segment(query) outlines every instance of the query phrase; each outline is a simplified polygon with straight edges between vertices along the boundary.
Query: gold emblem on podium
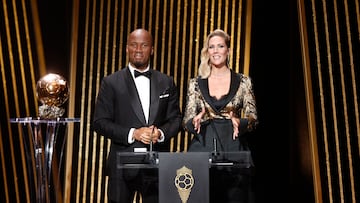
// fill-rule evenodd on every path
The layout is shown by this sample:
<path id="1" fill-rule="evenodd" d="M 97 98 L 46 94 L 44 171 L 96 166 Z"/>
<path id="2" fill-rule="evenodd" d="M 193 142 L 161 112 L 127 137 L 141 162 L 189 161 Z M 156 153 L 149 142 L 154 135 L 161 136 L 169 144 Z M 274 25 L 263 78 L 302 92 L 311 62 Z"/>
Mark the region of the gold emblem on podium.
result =
<path id="1" fill-rule="evenodd" d="M 178 190 L 179 195 L 182 201 L 182 203 L 186 203 L 190 195 L 191 190 L 194 184 L 194 179 L 192 175 L 192 170 L 187 168 L 188 167 L 183 166 L 183 167 L 177 170 L 177 175 L 176 175 L 174 183 Z"/>

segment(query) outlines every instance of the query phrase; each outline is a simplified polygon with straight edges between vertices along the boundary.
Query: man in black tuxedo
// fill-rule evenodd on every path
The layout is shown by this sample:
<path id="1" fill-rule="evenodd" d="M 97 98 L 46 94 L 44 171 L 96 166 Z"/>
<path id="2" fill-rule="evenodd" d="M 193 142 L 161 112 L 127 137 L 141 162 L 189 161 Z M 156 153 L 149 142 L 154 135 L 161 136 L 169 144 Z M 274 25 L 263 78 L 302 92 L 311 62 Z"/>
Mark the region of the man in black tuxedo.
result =
<path id="1" fill-rule="evenodd" d="M 116 156 L 117 152 L 133 152 L 137 148 L 145 148 L 149 151 L 151 140 L 152 138 L 152 146 L 154 151 L 167 151 L 169 145 L 168 141 L 179 132 L 181 125 L 181 115 L 179 105 L 179 99 L 178 90 L 172 77 L 155 70 L 150 67 L 150 58 L 154 51 L 153 46 L 153 40 L 151 34 L 147 31 L 143 29 L 135 29 L 128 37 L 126 49 L 129 59 L 129 63 L 127 67 L 103 78 L 96 102 L 95 107 L 93 125 L 93 129 L 99 134 L 111 139 L 111 146 L 107 161 L 108 189 L 108 197 L 110 202 L 120 202 L 124 203 L 131 202 L 136 191 L 141 194 L 143 202 L 158 202 L 158 190 L 157 185 L 153 185 L 146 180 L 145 170 L 127 169 L 120 170 L 116 169 Z"/>

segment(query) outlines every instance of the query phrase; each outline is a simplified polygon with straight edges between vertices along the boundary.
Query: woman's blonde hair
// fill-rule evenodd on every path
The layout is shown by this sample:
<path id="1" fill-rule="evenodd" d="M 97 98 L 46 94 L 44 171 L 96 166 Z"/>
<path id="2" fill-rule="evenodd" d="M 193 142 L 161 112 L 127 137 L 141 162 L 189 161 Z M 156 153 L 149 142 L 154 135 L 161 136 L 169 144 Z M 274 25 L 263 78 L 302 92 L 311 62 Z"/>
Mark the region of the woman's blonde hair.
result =
<path id="1" fill-rule="evenodd" d="M 208 35 L 203 47 L 201 51 L 201 55 L 200 59 L 201 61 L 199 66 L 198 75 L 202 78 L 208 78 L 210 74 L 211 70 L 210 59 L 208 53 L 208 51 L 209 41 L 212 37 L 217 36 L 224 38 L 225 42 L 227 47 L 230 48 L 230 36 L 224 31 L 220 29 L 216 29 Z M 229 62 L 230 61 L 227 61 L 227 65 Z"/>

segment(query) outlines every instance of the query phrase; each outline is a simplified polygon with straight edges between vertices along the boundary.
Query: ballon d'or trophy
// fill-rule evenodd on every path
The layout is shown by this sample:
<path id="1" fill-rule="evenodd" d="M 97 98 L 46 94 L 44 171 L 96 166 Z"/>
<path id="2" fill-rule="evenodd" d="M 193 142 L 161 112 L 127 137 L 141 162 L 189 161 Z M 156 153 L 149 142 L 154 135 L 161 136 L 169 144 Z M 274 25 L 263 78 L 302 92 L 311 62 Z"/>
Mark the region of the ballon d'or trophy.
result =
<path id="1" fill-rule="evenodd" d="M 65 113 L 65 109 L 61 107 L 68 99 L 69 95 L 69 88 L 68 83 L 65 78 L 57 74 L 50 73 L 41 78 L 37 83 L 36 89 L 37 93 L 37 99 L 43 104 L 39 108 L 39 117 L 42 119 L 55 119 L 60 117 Z"/>

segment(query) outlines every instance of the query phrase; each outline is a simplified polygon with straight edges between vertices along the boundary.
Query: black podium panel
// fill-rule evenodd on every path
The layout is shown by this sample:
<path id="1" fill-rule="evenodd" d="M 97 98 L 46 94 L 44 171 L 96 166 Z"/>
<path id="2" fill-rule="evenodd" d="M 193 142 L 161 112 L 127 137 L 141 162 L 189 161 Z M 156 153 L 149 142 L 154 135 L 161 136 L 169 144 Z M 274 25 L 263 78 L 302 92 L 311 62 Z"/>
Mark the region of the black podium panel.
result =
<path id="1" fill-rule="evenodd" d="M 198 203 L 221 202 L 230 202 L 236 198 L 235 202 L 248 203 L 253 202 L 250 187 L 253 165 L 250 151 L 243 151 L 239 152 L 219 152 L 215 153 L 201 152 L 172 153 L 166 152 L 119 152 L 117 155 L 117 169 L 141 169 L 152 168 L 158 170 L 158 177 L 153 180 L 158 182 L 159 190 L 159 203 Z"/>
<path id="2" fill-rule="evenodd" d="M 159 203 L 167 203 L 171 202 L 175 203 L 179 202 L 196 203 L 205 203 L 209 202 L 209 154 L 197 152 L 192 153 L 188 152 L 188 153 L 158 153 L 159 161 Z"/>

